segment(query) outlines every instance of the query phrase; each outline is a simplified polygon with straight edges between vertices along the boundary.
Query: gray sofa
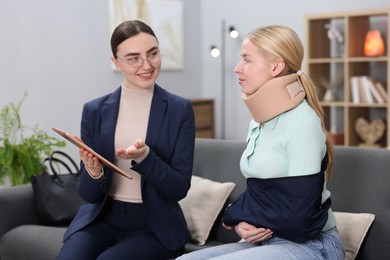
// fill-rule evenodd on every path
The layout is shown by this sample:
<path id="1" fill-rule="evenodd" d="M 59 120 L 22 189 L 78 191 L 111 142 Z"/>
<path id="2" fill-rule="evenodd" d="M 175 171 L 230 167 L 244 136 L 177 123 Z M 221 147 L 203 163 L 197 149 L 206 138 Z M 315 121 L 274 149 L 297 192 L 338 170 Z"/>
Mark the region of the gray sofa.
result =
<path id="1" fill-rule="evenodd" d="M 383 149 L 376 149 L 341 147 L 336 147 L 335 154 L 334 176 L 330 187 L 333 203 L 332 207 L 334 211 L 341 211 L 359 213 L 363 212 L 375 214 L 375 219 L 364 240 L 359 252 L 357 259 L 390 259 L 390 151 Z M 66 227 L 53 227 L 39 226 L 34 207 L 32 190 L 30 185 L 25 185 L 0 189 L 0 260 L 54 259 L 62 243 L 62 236 Z M 219 182 L 235 182 L 236 186 L 228 199 L 227 203 L 231 202 L 245 190 L 245 180 L 242 176 L 239 169 L 239 159 L 245 146 L 245 142 L 208 139 L 197 139 L 193 174 Z M 217 244 L 238 241 L 238 238 L 233 231 L 228 231 L 222 228 L 220 220 L 216 220 L 207 243 L 204 247 L 190 244 L 185 248 L 189 251 Z"/>

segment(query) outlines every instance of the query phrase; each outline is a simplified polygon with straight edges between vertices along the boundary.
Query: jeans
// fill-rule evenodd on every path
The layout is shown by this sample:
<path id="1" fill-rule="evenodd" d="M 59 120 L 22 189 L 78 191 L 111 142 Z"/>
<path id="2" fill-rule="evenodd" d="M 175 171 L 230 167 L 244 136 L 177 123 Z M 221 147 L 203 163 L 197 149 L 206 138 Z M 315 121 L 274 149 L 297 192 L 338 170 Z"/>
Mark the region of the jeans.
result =
<path id="1" fill-rule="evenodd" d="M 345 254 L 342 243 L 336 228 L 331 229 L 320 233 L 316 239 L 310 240 L 304 243 L 297 243 L 278 237 L 273 237 L 260 243 L 237 242 L 239 243 L 226 244 L 192 252 L 181 256 L 177 260 L 201 260 L 206 259 L 219 260 L 240 259 L 238 260 L 254 259 L 287 260 L 285 259 L 308 260 L 320 259 L 341 260 L 345 260 Z"/>

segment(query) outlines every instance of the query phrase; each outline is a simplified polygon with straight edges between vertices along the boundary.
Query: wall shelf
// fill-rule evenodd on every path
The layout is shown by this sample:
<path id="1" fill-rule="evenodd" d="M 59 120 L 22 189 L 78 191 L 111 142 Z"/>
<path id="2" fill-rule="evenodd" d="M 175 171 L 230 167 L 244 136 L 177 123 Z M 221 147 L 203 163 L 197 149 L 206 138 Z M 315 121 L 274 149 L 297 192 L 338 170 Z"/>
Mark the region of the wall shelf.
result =
<path id="1" fill-rule="evenodd" d="M 389 51 L 390 45 L 389 19 L 390 9 L 383 9 L 358 12 L 330 13 L 309 15 L 305 17 L 306 27 L 306 33 L 305 52 L 307 56 L 305 60 L 306 71 L 311 78 L 319 88 L 320 100 L 325 113 L 325 125 L 332 134 L 340 134 L 344 137 L 335 144 L 350 146 L 360 146 L 363 141 L 356 131 L 355 126 L 357 118 L 362 117 L 370 122 L 378 118 L 382 119 L 386 126 L 385 133 L 377 142 L 377 147 L 385 148 L 390 147 L 390 102 L 380 103 L 376 100 L 372 103 L 364 103 L 359 100 L 353 97 L 351 78 L 355 76 L 366 76 L 375 82 L 380 82 L 386 91 L 387 101 L 390 97 L 388 85 L 390 81 Z M 364 57 L 364 43 L 367 32 L 374 29 L 380 30 L 385 43 L 385 55 L 378 57 Z M 343 40 L 341 44 L 334 39 L 330 41 L 326 27 L 329 24 L 343 34 Z M 333 89 L 333 100 L 324 100 L 325 94 L 332 82 L 339 82 Z"/>

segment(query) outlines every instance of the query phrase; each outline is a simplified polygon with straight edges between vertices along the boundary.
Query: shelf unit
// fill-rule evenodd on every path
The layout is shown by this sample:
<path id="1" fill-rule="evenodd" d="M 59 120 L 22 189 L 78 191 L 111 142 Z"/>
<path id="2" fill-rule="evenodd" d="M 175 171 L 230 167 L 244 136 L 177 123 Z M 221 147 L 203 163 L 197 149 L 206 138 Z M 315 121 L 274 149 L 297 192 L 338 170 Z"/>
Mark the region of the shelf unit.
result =
<path id="1" fill-rule="evenodd" d="M 214 121 L 214 100 L 212 99 L 191 99 L 195 117 L 195 133 L 196 137 L 201 138 L 215 138 Z"/>
<path id="2" fill-rule="evenodd" d="M 369 123 L 378 118 L 382 119 L 386 126 L 385 133 L 376 143 L 375 147 L 388 148 L 390 144 L 390 102 L 380 103 L 362 103 L 352 102 L 351 76 L 367 76 L 381 83 L 385 88 L 389 99 L 390 68 L 389 64 L 390 32 L 389 33 L 390 23 L 389 17 L 390 9 L 374 10 L 356 12 L 333 13 L 309 15 L 305 17 L 306 26 L 305 59 L 305 70 L 319 89 L 321 104 L 324 110 L 326 127 L 335 138 L 335 145 L 356 146 L 361 146 L 363 139 L 357 134 L 355 125 L 358 118 L 363 117 Z M 385 44 L 385 55 L 378 57 L 365 57 L 364 52 L 364 44 L 367 32 L 376 29 L 380 31 Z M 337 29 L 343 37 L 341 44 L 335 39 L 329 39 L 327 25 Z M 330 101 L 326 101 L 329 93 L 329 86 L 333 89 Z"/>

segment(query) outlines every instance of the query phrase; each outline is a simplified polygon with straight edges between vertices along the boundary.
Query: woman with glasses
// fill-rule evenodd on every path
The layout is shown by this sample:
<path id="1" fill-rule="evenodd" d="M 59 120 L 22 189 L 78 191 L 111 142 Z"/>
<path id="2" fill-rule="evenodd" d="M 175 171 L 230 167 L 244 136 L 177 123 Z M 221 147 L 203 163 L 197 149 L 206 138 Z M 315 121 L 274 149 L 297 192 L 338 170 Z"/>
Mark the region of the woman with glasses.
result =
<path id="1" fill-rule="evenodd" d="M 84 104 L 81 125 L 81 138 L 86 144 L 127 173 L 128 179 L 104 166 L 95 156 L 80 148 L 81 167 L 79 183 L 79 192 L 85 202 L 81 207 L 64 235 L 64 244 L 57 259 L 171 259 L 184 253 L 184 245 L 191 239 L 178 201 L 185 197 L 190 186 L 193 160 L 195 133 L 194 118 L 191 102 L 187 99 L 171 94 L 155 83 L 161 68 L 161 55 L 158 41 L 152 29 L 146 24 L 137 20 L 124 22 L 115 29 L 111 37 L 112 60 L 118 70 L 122 72 L 124 78 L 121 86 L 113 92 Z"/>

